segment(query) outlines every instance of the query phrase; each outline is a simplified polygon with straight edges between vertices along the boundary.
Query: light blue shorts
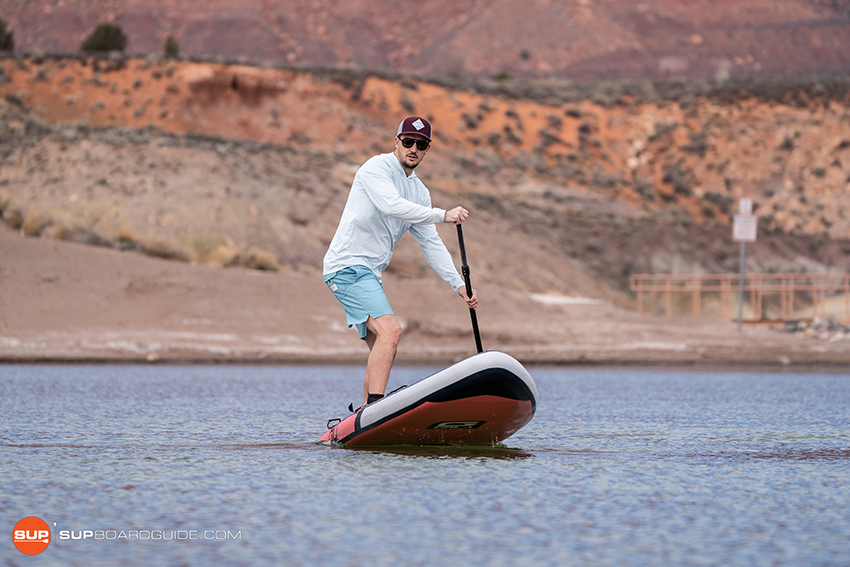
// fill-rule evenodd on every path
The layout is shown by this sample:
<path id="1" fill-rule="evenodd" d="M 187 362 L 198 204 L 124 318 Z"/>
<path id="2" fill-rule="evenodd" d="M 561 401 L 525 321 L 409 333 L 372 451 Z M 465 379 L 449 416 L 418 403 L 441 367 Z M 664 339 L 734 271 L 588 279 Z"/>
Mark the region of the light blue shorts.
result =
<path id="1" fill-rule="evenodd" d="M 361 339 L 365 339 L 368 328 L 363 323 L 371 316 L 375 318 L 385 315 L 394 314 L 383 290 L 383 286 L 371 270 L 364 266 L 358 265 L 343 269 L 331 274 L 326 274 L 323 279 L 345 310 L 348 327 L 357 326 Z"/>

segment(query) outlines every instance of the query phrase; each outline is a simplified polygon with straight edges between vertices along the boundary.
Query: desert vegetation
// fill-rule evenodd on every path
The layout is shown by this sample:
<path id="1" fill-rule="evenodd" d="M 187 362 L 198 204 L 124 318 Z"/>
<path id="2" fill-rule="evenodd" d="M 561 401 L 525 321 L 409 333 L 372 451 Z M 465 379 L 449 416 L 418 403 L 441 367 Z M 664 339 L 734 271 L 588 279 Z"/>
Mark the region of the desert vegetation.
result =
<path id="1" fill-rule="evenodd" d="M 111 51 L 123 52 L 127 45 L 127 37 L 121 27 L 113 24 L 105 23 L 101 23 L 83 40 L 79 50 L 85 53 L 94 52 L 113 52 Z"/>
<path id="2" fill-rule="evenodd" d="M 168 35 L 164 44 L 163 52 L 166 57 L 173 58 L 177 58 L 179 55 L 179 44 L 172 35 Z"/>
<path id="3" fill-rule="evenodd" d="M 188 262 L 220 268 L 241 267 L 250 269 L 276 272 L 282 269 L 274 254 L 254 246 L 243 248 L 224 245 L 221 238 L 208 236 L 191 238 L 189 246 L 162 239 L 147 239 L 129 229 L 121 227 L 112 235 L 106 236 L 81 226 L 68 226 L 54 220 L 52 214 L 25 210 L 8 192 L 0 191 L 0 218 L 5 225 L 27 237 L 40 237 L 125 250 L 134 250 L 153 257 L 182 262 Z"/>
<path id="4" fill-rule="evenodd" d="M 4 20 L 0 19 L 0 51 L 4 51 L 11 52 L 15 50 L 14 33 L 9 28 L 7 22 Z"/>

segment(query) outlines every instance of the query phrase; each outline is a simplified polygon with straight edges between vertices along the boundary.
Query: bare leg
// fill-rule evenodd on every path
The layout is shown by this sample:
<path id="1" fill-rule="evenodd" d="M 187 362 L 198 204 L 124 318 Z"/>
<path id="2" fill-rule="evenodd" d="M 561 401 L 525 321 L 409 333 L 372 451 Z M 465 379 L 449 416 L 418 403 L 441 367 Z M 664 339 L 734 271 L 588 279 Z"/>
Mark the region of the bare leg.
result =
<path id="1" fill-rule="evenodd" d="M 369 364 L 367 360 L 367 370 L 364 377 L 363 390 L 363 404 L 365 404 L 367 400 L 369 392 L 369 381 L 370 377 L 369 370 Z M 376 341 L 376 336 L 371 330 L 367 330 L 366 336 L 364 340 L 366 343 L 370 351 L 370 355 L 369 359 L 371 359 L 371 354 Z"/>
<path id="2" fill-rule="evenodd" d="M 394 315 L 384 315 L 375 319 L 370 316 L 364 324 L 368 330 L 365 340 L 370 349 L 364 380 L 363 402 L 365 405 L 369 393 L 378 394 L 384 394 L 396 353 L 402 329 Z"/>

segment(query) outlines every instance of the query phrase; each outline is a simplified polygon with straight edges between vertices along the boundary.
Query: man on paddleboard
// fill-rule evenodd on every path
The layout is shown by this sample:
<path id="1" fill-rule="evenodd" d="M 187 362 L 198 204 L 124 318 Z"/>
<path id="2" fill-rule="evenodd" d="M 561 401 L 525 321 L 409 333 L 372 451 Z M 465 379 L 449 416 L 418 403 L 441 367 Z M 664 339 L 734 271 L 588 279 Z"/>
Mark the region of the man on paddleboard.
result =
<path id="1" fill-rule="evenodd" d="M 470 213 L 461 206 L 448 210 L 432 207 L 430 193 L 414 172 L 429 150 L 431 142 L 431 124 L 424 118 L 412 115 L 400 122 L 394 142 L 394 152 L 375 156 L 366 161 L 356 173 L 339 225 L 323 261 L 323 279 L 344 308 L 348 325 L 356 327 L 370 349 L 364 380 L 363 403 L 370 403 L 383 397 L 401 334 L 401 328 L 384 293 L 381 275 L 388 265 L 397 242 L 408 230 L 420 246 L 428 263 L 474 310 L 477 306 L 477 294 L 473 288 L 471 299 L 467 294 L 464 283 L 435 227 L 436 223 L 463 223 Z"/>

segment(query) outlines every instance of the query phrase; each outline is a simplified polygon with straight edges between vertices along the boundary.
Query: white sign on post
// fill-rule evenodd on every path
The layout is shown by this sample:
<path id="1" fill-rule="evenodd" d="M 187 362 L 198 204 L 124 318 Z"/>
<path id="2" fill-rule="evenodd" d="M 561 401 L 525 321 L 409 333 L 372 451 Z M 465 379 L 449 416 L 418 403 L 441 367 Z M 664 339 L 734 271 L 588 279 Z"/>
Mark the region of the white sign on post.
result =
<path id="1" fill-rule="evenodd" d="M 743 215 L 739 214 L 734 216 L 733 229 L 733 240 L 736 242 L 755 242 L 757 234 L 757 217 L 749 215 Z"/>
<path id="2" fill-rule="evenodd" d="M 739 214 L 734 216 L 733 229 L 733 240 L 740 243 L 740 267 L 739 286 L 738 309 L 738 331 L 740 332 L 742 328 L 745 263 L 745 242 L 756 242 L 757 230 L 757 217 L 752 215 L 752 200 L 747 198 L 742 198 L 739 202 Z"/>

